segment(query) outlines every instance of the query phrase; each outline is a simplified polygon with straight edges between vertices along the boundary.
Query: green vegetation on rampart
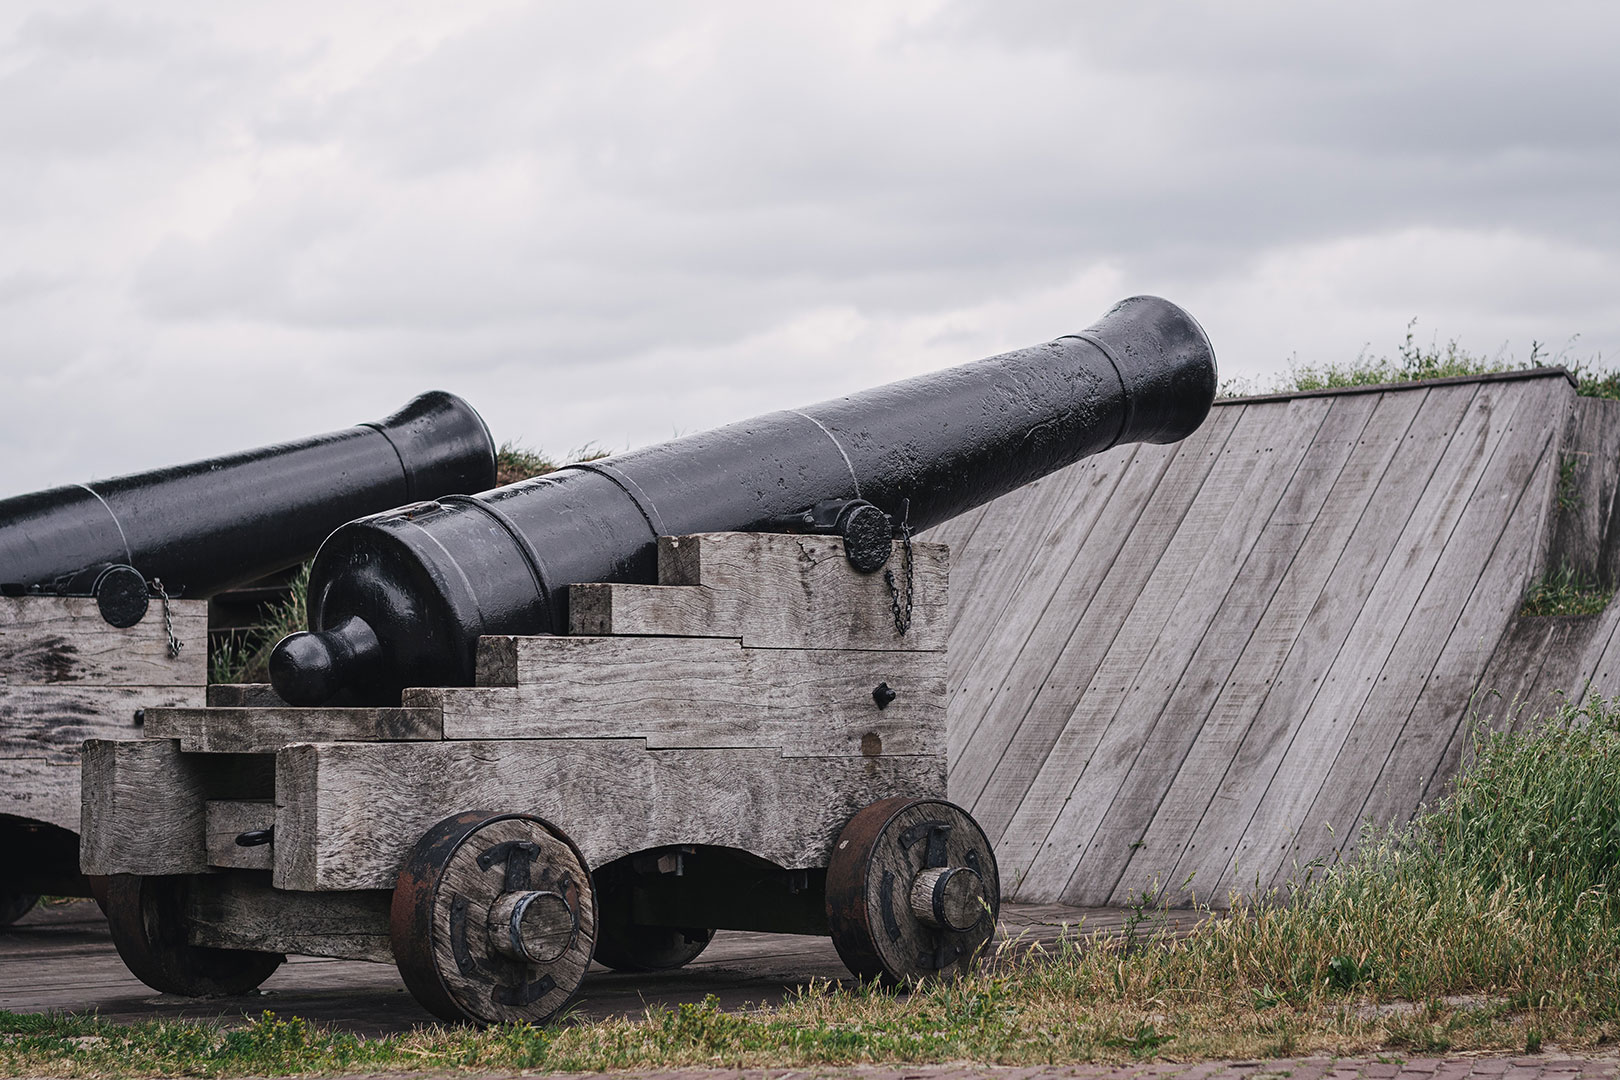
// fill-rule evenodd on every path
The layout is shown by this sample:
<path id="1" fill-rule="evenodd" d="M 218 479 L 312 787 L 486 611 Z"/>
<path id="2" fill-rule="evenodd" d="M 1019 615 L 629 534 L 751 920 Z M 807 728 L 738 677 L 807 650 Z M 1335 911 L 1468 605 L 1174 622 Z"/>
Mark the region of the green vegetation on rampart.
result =
<path id="1" fill-rule="evenodd" d="M 1603 367 L 1601 355 L 1584 361 L 1567 358 L 1575 340 L 1555 355 L 1549 355 L 1542 343 L 1532 342 L 1529 357 L 1522 361 L 1501 355 L 1487 356 L 1468 351 L 1454 337 L 1442 346 L 1436 341 L 1425 347 L 1415 339 L 1416 319 L 1409 321 L 1404 339 L 1394 355 L 1372 355 L 1366 346 L 1354 361 L 1307 364 L 1291 361 L 1286 371 L 1270 380 L 1229 379 L 1222 384 L 1219 395 L 1227 397 L 1420 382 L 1443 378 L 1476 376 L 1548 366 L 1564 366 L 1576 380 L 1578 395 L 1620 400 L 1620 370 Z"/>
<path id="2" fill-rule="evenodd" d="M 1014 1064 L 1107 1060 L 1241 1058 L 1328 1054 L 1417 1056 L 1474 1051 L 1588 1050 L 1614 1046 L 1620 1031 L 1620 703 L 1596 699 L 1565 709 L 1532 731 L 1477 736 L 1465 768 L 1440 804 L 1404 828 L 1366 834 L 1355 854 L 1332 866 L 1307 870 L 1285 894 L 1238 905 L 1181 940 L 1152 929 L 1160 914 L 1147 902 L 1126 941 L 1081 938 L 1045 952 L 1006 943 L 973 978 L 905 993 L 815 983 L 779 1007 L 725 1013 L 714 1002 L 648 1010 L 643 1017 L 537 1028 L 521 1025 L 484 1030 L 433 1027 L 386 1038 L 366 1038 L 267 1013 L 234 1026 L 164 1021 L 122 1026 L 88 1017 L 0 1014 L 0 1073 L 15 1076 L 234 1076 L 415 1070 L 471 1072 L 720 1066 L 806 1067 L 846 1063 L 975 1061 Z"/>

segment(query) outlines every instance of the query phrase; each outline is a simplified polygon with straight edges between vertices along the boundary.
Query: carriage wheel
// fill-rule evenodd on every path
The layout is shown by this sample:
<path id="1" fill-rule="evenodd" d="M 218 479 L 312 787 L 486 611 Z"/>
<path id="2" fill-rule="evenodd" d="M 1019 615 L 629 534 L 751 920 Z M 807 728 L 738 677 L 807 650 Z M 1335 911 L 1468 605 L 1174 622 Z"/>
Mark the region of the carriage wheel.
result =
<path id="1" fill-rule="evenodd" d="M 533 815 L 471 811 L 441 821 L 420 839 L 402 867 L 392 899 L 391 936 L 396 961 L 407 987 L 426 1008 L 443 1019 L 487 1024 L 520 1021 L 544 1023 L 568 1004 L 582 982 L 595 943 L 597 914 L 591 876 L 582 854 L 561 831 Z"/>
<path id="2" fill-rule="evenodd" d="M 826 901 L 831 936 L 842 960 L 855 976 L 896 984 L 937 977 L 954 978 L 969 970 L 993 937 L 999 905 L 999 878 L 991 845 L 969 814 L 947 801 L 899 797 L 876 802 L 855 813 L 835 843 L 827 874 Z"/>
<path id="3" fill-rule="evenodd" d="M 9 926 L 32 910 L 39 900 L 39 896 L 33 893 L 9 892 L 0 892 L 0 927 Z"/>
<path id="4" fill-rule="evenodd" d="M 130 971 L 146 985 L 161 992 L 194 997 L 234 996 L 249 993 L 266 980 L 285 960 L 283 954 L 190 945 L 188 940 L 185 904 L 188 879 L 184 876 L 113 875 L 107 879 L 104 908 L 115 947 Z"/>

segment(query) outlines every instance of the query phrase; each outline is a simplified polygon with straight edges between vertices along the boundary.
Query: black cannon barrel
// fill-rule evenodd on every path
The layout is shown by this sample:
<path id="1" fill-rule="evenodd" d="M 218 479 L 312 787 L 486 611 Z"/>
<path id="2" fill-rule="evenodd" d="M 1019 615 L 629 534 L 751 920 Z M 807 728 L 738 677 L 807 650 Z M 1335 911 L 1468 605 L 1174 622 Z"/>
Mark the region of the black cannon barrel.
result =
<path id="1" fill-rule="evenodd" d="M 655 580 L 656 537 L 698 532 L 767 529 L 830 500 L 861 500 L 916 529 L 927 528 L 1119 442 L 1175 442 L 1200 426 L 1213 402 L 1217 375 L 1210 342 L 1191 315 L 1163 299 L 1140 296 L 1121 302 L 1084 333 L 796 410 L 779 412 L 478 494 L 406 507 L 343 526 L 324 542 L 311 571 L 310 631 L 281 641 L 269 665 L 278 694 L 294 704 L 390 702 L 408 685 L 469 685 L 479 635 L 565 632 L 568 585 L 582 582 Z"/>
<path id="2" fill-rule="evenodd" d="M 202 597 L 307 559 L 331 530 L 351 519 L 415 500 L 486 489 L 495 483 L 495 449 L 484 421 L 463 399 L 437 390 L 417 396 L 385 420 L 291 442 L 169 468 L 0 499 L 0 583 L 8 593 L 55 586 L 106 563 L 133 566 L 144 579 L 160 578 L 168 594 Z"/>

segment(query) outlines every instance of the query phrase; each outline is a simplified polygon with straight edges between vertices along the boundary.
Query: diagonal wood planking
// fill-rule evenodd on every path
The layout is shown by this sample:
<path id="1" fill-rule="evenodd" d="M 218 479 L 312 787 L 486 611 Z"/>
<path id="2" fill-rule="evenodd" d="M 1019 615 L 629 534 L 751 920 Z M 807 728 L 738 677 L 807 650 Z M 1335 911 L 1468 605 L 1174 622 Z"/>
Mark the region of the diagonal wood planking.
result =
<path id="1" fill-rule="evenodd" d="M 1478 391 L 1473 384 L 1412 392 L 1422 404 L 1390 455 L 1363 458 L 1368 469 L 1333 494 L 1344 498 L 1312 534 L 1274 611 L 1279 615 L 1256 632 L 1261 645 L 1243 676 L 1215 713 L 1225 728 L 1214 744 L 1218 754 L 1232 731 L 1240 734 L 1208 804 L 1203 806 L 1168 882 L 1189 881 L 1210 900 L 1226 897 L 1222 887 L 1234 867 L 1233 857 L 1306 712 L 1388 554 L 1460 420 Z M 1370 495 L 1362 495 L 1368 478 L 1376 479 Z"/>
<path id="2" fill-rule="evenodd" d="M 1307 827 L 1306 814 L 1360 710 L 1370 694 L 1446 544 L 1505 433 L 1521 395 L 1499 383 L 1482 383 L 1387 557 L 1324 678 L 1279 766 L 1278 781 L 1268 786 L 1237 850 L 1237 861 L 1250 867 L 1263 889 L 1290 856 L 1295 840 Z"/>
<path id="3" fill-rule="evenodd" d="M 1023 864 L 1012 846 L 1002 864 L 1034 894 L 1063 893 L 1149 731 L 1177 683 L 1197 643 L 1217 613 L 1225 593 L 1333 404 L 1326 398 L 1292 401 L 1273 419 L 1262 409 L 1248 410 L 1227 441 L 1082 698 L 1078 702 L 1015 820 L 1022 825 L 1034 811 L 1051 812 L 1037 846 L 1034 842 L 1038 826 L 1029 830 L 1031 858 Z"/>
<path id="4" fill-rule="evenodd" d="M 1061 514 L 1050 522 L 1031 558 L 1028 572 L 1008 591 L 997 618 L 970 659 L 964 662 L 956 650 L 957 638 L 952 635 L 948 679 L 954 697 L 948 709 L 961 719 L 950 728 L 948 745 L 953 763 L 972 742 L 980 724 L 1002 685 L 1002 680 L 1030 639 L 1051 598 L 1090 537 L 1092 529 L 1106 507 L 1132 459 L 1132 450 L 1119 450 L 1090 459 L 1073 470 L 1076 482 L 1067 489 Z"/>
<path id="5" fill-rule="evenodd" d="M 1192 711 L 1186 722 L 1196 735 L 1174 778 L 1174 794 L 1165 796 L 1115 887 L 1115 895 L 1131 896 L 1157 884 L 1180 889 L 1187 876 L 1195 898 L 1211 871 L 1199 867 L 1195 832 L 1216 799 L 1308 617 L 1317 610 L 1323 590 L 1398 448 L 1408 438 L 1412 424 L 1428 394 L 1408 393 L 1369 395 L 1362 399 L 1374 402 L 1373 413 L 1336 479 L 1322 482 L 1325 501 L 1313 518 L 1276 514 L 1271 526 L 1290 533 L 1304 529 L 1304 538 L 1231 671 L 1206 712 Z M 1273 740 L 1260 737 L 1248 746 L 1270 746 Z M 1247 767 L 1238 772 L 1238 780 L 1253 774 Z M 1220 875 L 1219 857 L 1213 865 L 1213 876 Z"/>
<path id="6" fill-rule="evenodd" d="M 1529 483 L 1546 458 L 1554 431 L 1545 418 L 1561 413 L 1570 389 L 1562 380 L 1544 379 L 1528 385 L 1512 403 L 1499 403 L 1497 411 L 1512 413 L 1475 485 L 1464 494 L 1467 472 L 1459 480 L 1455 505 L 1461 507 L 1384 662 L 1301 824 L 1300 834 L 1273 872 L 1272 885 L 1283 885 L 1292 857 L 1320 846 L 1308 831 L 1325 828 L 1330 836 L 1350 838 L 1362 817 L 1360 813 L 1382 778 L 1427 681 L 1438 672 L 1458 675 L 1467 686 L 1490 652 L 1476 644 L 1481 636 L 1500 637 L 1524 589 L 1527 565 L 1540 525 L 1534 510 L 1514 520 Z M 1411 731 L 1406 752 L 1436 756 L 1445 747 L 1445 737 L 1433 738 L 1435 723 L 1422 723 Z M 1389 783 L 1391 796 L 1400 777 L 1416 773 L 1416 758 L 1395 764 Z M 1519 549 L 1490 565 L 1504 533 L 1513 533 Z M 1437 541 L 1424 538 L 1422 556 L 1428 556 Z M 1399 812 L 1402 821 L 1415 807 L 1415 798 Z M 1426 709 L 1419 721 L 1435 719 Z"/>
<path id="7" fill-rule="evenodd" d="M 1213 616 L 1130 765 L 1129 773 L 1109 804 L 1087 853 L 1064 891 L 1067 895 L 1108 896 L 1119 886 L 1127 865 L 1145 845 L 1146 830 L 1167 797 L 1217 695 L 1241 657 L 1340 473 L 1354 450 L 1379 402 L 1375 395 L 1357 395 L 1329 400 L 1329 411 L 1286 485 L 1279 485 L 1280 497 L 1269 515 L 1255 523 L 1260 532 Z M 1137 893 L 1161 883 L 1179 851 L 1164 850 L 1151 871 L 1144 866 L 1125 892 Z"/>
<path id="8" fill-rule="evenodd" d="M 960 790 L 953 779 L 952 797 L 971 801 L 971 811 L 995 843 L 999 842 L 1051 750 L 1081 693 L 1085 690 L 1240 416 L 1243 408 L 1217 408 L 1199 431 L 1169 451 L 1141 447 L 1108 508 L 1118 510 L 1091 530 L 1097 541 L 1072 567 L 1058 598 L 1042 623 L 1019 659 L 986 722 L 990 736 L 980 755 L 963 756 L 957 770 L 964 775 Z"/>

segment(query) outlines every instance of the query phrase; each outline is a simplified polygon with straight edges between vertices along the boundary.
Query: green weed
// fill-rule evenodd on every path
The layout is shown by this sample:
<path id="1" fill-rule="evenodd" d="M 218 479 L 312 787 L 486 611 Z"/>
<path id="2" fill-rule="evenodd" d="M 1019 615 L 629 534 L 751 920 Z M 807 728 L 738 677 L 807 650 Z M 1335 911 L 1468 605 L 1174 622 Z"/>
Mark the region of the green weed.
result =
<path id="1" fill-rule="evenodd" d="M 1543 576 L 1531 585 L 1521 604 L 1520 615 L 1529 617 L 1590 615 L 1600 613 L 1605 609 L 1613 596 L 1614 590 L 1605 588 L 1594 578 L 1584 575 L 1565 564 Z"/>

